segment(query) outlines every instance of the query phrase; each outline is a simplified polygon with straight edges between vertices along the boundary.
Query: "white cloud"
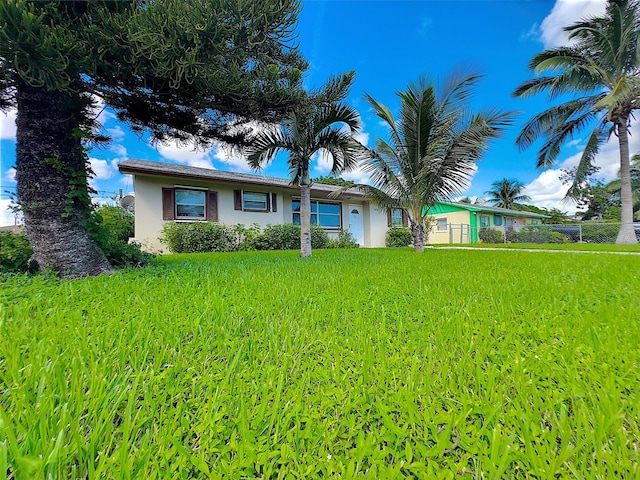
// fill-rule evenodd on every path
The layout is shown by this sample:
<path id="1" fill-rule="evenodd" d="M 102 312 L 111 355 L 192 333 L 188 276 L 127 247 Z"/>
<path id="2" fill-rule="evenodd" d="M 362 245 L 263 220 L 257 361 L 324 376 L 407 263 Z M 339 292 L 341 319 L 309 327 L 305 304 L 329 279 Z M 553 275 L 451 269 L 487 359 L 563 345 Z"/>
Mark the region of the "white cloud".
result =
<path id="1" fill-rule="evenodd" d="M 0 139 L 12 140 L 16 138 L 16 123 L 17 110 L 12 109 L 5 113 L 0 112 Z"/>
<path id="2" fill-rule="evenodd" d="M 540 175 L 525 187 L 525 194 L 529 195 L 532 199 L 531 203 L 537 206 L 547 208 L 555 208 L 575 212 L 575 204 L 564 199 L 569 186 L 562 184 L 560 178 L 562 174 L 561 169 L 570 169 L 578 165 L 582 152 L 582 150 L 561 162 L 557 168 L 543 171 Z M 620 162 L 619 157 L 618 137 L 612 136 L 610 140 L 603 146 L 594 163 L 601 168 L 593 177 L 608 182 L 618 176 Z M 640 135 L 629 135 L 631 153 L 640 151 Z M 635 126 L 631 128 L 631 134 L 640 129 Z"/>
<path id="3" fill-rule="evenodd" d="M 14 167 L 10 167 L 5 173 L 5 179 L 7 182 L 14 183 L 16 182 L 16 170 Z"/>
<path id="4" fill-rule="evenodd" d="M 214 152 L 214 148 L 202 150 L 191 147 L 179 145 L 176 141 L 160 142 L 154 147 L 163 158 L 190 166 L 204 168 L 214 168 L 212 161 Z"/>
<path id="5" fill-rule="evenodd" d="M 94 173 L 94 180 L 105 180 L 111 178 L 115 173 L 115 172 L 111 164 L 105 160 L 98 159 L 93 157 L 89 159 L 91 167 Z"/>
<path id="6" fill-rule="evenodd" d="M 247 172 L 253 171 L 248 164 L 246 157 L 236 149 L 220 144 L 214 145 L 213 154 L 213 158 L 224 163 L 230 167 L 232 171 Z"/>
<path id="7" fill-rule="evenodd" d="M 122 128 L 118 125 L 114 126 L 116 127 L 111 128 L 107 128 L 106 131 L 107 135 L 111 137 L 113 141 L 114 140 L 117 141 L 123 139 L 125 135 L 125 133 Z"/>
<path id="8" fill-rule="evenodd" d="M 20 215 L 13 212 L 10 208 L 13 204 L 13 201 L 10 199 L 0 199 L 0 226 L 6 226 L 15 225 L 16 223 L 21 224 L 22 220 Z"/>
<path id="9" fill-rule="evenodd" d="M 557 208 L 561 210 L 567 210 L 573 205 L 565 203 L 564 201 L 569 185 L 563 185 L 560 179 L 561 170 L 557 169 L 551 169 L 543 171 L 536 179 L 526 185 L 523 193 L 531 197 L 531 204 L 543 208 Z"/>
<path id="10" fill-rule="evenodd" d="M 109 147 L 109 149 L 113 152 L 119 157 L 123 159 L 123 160 L 127 158 L 127 149 L 121 144 L 114 144 Z"/>
<path id="11" fill-rule="evenodd" d="M 540 38 L 546 49 L 565 45 L 569 44 L 567 32 L 563 29 L 585 18 L 601 15 L 605 10 L 606 4 L 606 0 L 557 0 L 551 12 L 543 21 L 540 27 Z"/>

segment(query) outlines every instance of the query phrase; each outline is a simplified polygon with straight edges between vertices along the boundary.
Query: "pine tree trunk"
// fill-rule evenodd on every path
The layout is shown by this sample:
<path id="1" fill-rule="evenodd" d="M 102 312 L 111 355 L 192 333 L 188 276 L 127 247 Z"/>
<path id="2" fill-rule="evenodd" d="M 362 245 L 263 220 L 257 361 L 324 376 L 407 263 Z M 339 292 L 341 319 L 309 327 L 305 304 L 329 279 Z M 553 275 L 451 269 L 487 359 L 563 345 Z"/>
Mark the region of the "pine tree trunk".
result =
<path id="1" fill-rule="evenodd" d="M 28 85 L 20 80 L 16 94 L 18 104 L 17 127 L 16 178 L 18 186 L 18 201 L 23 210 L 26 234 L 34 252 L 33 258 L 42 270 L 52 269 L 69 278 L 110 273 L 114 271 L 101 250 L 84 227 L 89 219 L 89 196 L 84 152 L 79 133 L 85 101 L 80 96 Z"/>
<path id="2" fill-rule="evenodd" d="M 424 252 L 425 236 L 425 229 L 423 223 L 417 223 L 410 219 L 410 228 L 413 239 L 413 244 L 415 252 Z"/>
<path id="3" fill-rule="evenodd" d="M 627 118 L 622 117 L 620 121 L 618 128 L 619 145 L 620 153 L 620 169 L 621 191 L 621 218 L 622 224 L 616 240 L 616 244 L 638 244 L 633 225 L 633 204 L 631 182 L 629 152 L 628 129 Z"/>
<path id="4" fill-rule="evenodd" d="M 311 256 L 311 244 L 310 217 L 311 213 L 310 204 L 310 185 L 300 185 L 301 197 L 300 215 L 301 233 L 301 258 L 307 258 Z"/>

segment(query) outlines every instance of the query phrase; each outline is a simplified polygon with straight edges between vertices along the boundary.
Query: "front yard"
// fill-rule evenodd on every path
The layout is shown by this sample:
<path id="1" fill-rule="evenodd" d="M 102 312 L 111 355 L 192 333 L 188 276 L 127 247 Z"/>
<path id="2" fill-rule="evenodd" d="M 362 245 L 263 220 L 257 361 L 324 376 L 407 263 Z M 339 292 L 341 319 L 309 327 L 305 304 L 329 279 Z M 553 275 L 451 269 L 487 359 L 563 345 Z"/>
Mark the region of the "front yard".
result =
<path id="1" fill-rule="evenodd" d="M 151 268 L 78 281 L 17 277 L 0 279 L 0 470 L 10 478 L 458 478 L 462 479 L 633 478 L 640 477 L 640 256 L 428 249 L 419 255 L 408 249 L 318 251 L 306 262 L 295 251 L 176 255 L 158 258 Z"/>

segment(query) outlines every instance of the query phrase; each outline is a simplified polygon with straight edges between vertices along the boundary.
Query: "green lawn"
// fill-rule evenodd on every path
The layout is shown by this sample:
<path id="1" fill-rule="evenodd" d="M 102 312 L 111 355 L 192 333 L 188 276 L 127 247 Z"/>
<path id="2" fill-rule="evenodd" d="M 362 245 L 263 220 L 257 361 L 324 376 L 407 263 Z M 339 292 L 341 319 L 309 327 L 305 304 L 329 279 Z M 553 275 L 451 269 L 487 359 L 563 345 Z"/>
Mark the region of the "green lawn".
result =
<path id="1" fill-rule="evenodd" d="M 562 250 L 585 251 L 616 252 L 636 252 L 640 253 L 640 244 L 630 245 L 603 244 L 583 243 L 551 244 L 519 243 L 506 243 L 492 244 L 478 243 L 476 244 L 462 244 L 440 245 L 434 245 L 435 248 L 450 247 L 491 248 L 520 249 Z"/>
<path id="2" fill-rule="evenodd" d="M 640 256 L 483 251 L 383 249 L 318 251 L 306 262 L 295 252 L 183 255 L 160 257 L 152 268 L 78 281 L 17 277 L 0 280 L 0 479 L 6 470 L 8 479 L 241 478 L 390 478 L 459 479 L 640 478 Z"/>

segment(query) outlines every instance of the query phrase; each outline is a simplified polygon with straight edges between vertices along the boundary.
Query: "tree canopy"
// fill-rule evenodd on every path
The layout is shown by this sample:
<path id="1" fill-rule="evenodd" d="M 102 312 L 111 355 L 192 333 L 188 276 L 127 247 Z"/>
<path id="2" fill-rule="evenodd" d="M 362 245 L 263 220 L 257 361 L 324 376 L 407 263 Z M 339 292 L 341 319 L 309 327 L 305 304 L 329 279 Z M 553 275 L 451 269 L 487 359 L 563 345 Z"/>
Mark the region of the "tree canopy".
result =
<path id="1" fill-rule="evenodd" d="M 511 124 L 512 114 L 495 109 L 488 109 L 477 112 L 470 112 L 468 103 L 479 79 L 478 75 L 459 72 L 448 77 L 441 87 L 423 77 L 398 93 L 400 100 L 400 114 L 395 118 L 389 108 L 367 95 L 367 99 L 378 117 L 386 124 L 388 131 L 388 141 L 378 138 L 375 148 L 368 150 L 368 158 L 363 169 L 370 174 L 373 186 L 361 185 L 356 186 L 383 208 L 401 208 L 408 217 L 416 251 L 423 251 L 426 232 L 425 223 L 429 207 L 440 201 L 449 200 L 460 193 L 467 184 L 490 141 L 498 137 L 504 127 Z"/>
<path id="2" fill-rule="evenodd" d="M 153 139 L 206 144 L 219 140 L 240 145 L 245 138 L 238 126 L 248 121 L 276 122 L 307 97 L 301 86 L 302 73 L 308 66 L 295 47 L 293 35 L 300 7 L 299 0 L 152 0 L 110 1 L 98 0 L 54 1 L 8 0 L 0 3 L 0 109 L 17 108 L 16 178 L 18 185 L 18 201 L 24 213 L 26 232 L 40 268 L 51 268 L 72 277 L 113 271 L 93 239 L 87 182 L 86 142 L 106 140 L 95 132 L 95 103 L 100 100 L 116 111 L 117 117 L 139 132 L 149 131 Z"/>
<path id="3" fill-rule="evenodd" d="M 575 174 L 568 196 L 575 195 L 593 170 L 595 160 L 603 144 L 614 134 L 618 139 L 620 158 L 622 224 L 617 243 L 637 243 L 632 223 L 633 214 L 629 159 L 628 129 L 633 117 L 633 112 L 639 108 L 640 88 L 640 4 L 635 0 L 608 0 L 604 15 L 585 19 L 565 28 L 573 43 L 569 46 L 546 50 L 535 56 L 530 63 L 530 68 L 537 74 L 548 73 L 524 82 L 515 90 L 514 95 L 525 97 L 546 91 L 552 101 L 566 94 L 575 96 L 536 115 L 524 125 L 516 143 L 523 148 L 531 147 L 540 137 L 545 141 L 538 154 L 538 167 L 547 167 L 554 164 L 564 143 L 585 128 L 592 128 Z"/>

